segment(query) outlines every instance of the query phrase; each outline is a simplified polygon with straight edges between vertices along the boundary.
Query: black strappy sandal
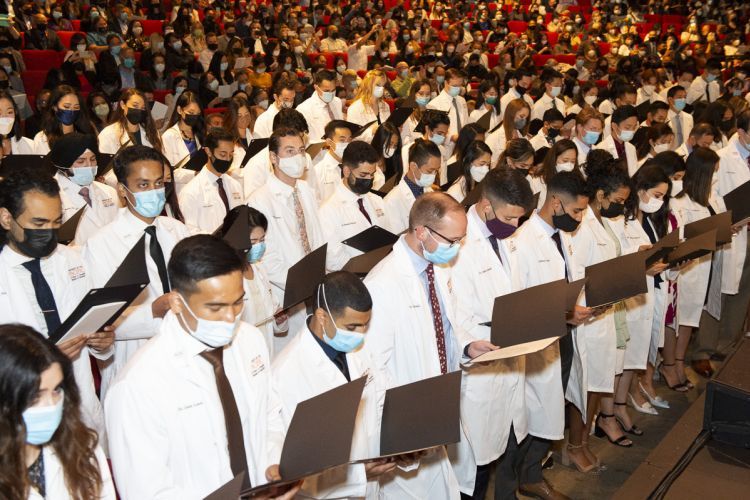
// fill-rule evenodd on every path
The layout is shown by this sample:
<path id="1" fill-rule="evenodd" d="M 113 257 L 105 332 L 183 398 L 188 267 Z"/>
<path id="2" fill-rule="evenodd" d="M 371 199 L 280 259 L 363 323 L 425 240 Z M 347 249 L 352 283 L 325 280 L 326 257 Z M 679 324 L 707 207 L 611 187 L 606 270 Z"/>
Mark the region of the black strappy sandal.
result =
<path id="1" fill-rule="evenodd" d="M 659 366 L 658 371 L 664 382 L 667 387 L 672 390 L 676 392 L 682 393 L 686 393 L 689 389 L 689 388 L 686 384 L 681 382 L 673 385 L 670 385 L 667 380 L 667 378 L 662 370 L 662 367 L 671 367 L 676 365 L 674 363 L 668 364 L 662 362 Z"/>
<path id="2" fill-rule="evenodd" d="M 694 389 L 694 384 L 688 380 L 685 380 L 687 381 L 681 383 L 684 385 L 690 390 Z M 675 358 L 675 361 L 679 361 L 683 363 L 683 366 L 685 361 L 684 359 L 681 359 Z"/>
<path id="3" fill-rule="evenodd" d="M 615 418 L 621 428 L 625 433 L 637 436 L 641 436 L 645 433 L 633 423 L 630 428 L 626 430 L 624 423 L 620 419 L 620 418 L 615 415 Z M 622 403 L 614 402 L 614 405 L 621 406 L 627 406 L 626 403 Z"/>
<path id="4" fill-rule="evenodd" d="M 612 440 L 606 432 L 600 427 L 599 421 L 602 417 L 607 418 L 611 418 L 615 416 L 612 414 L 604 414 L 600 412 L 596 419 L 595 424 L 595 436 L 600 438 L 605 437 L 607 438 L 609 442 L 618 446 L 627 448 L 632 447 L 633 443 L 628 437 L 624 435 L 616 440 Z M 624 444 L 625 441 L 629 441 L 630 443 Z"/>

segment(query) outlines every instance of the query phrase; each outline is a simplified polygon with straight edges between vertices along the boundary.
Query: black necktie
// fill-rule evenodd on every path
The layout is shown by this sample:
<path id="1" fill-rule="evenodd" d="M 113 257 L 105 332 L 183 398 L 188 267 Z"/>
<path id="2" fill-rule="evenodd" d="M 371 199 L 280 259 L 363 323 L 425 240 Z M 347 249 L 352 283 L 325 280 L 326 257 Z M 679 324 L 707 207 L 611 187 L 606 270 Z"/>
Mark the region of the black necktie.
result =
<path id="1" fill-rule="evenodd" d="M 554 241 L 556 245 L 558 251 L 563 259 L 564 265 L 566 272 L 566 278 L 568 273 L 567 267 L 567 264 L 565 260 L 565 256 L 562 245 L 560 233 L 561 232 L 557 231 L 556 232 L 552 234 L 552 238 Z"/>
<path id="2" fill-rule="evenodd" d="M 224 204 L 226 212 L 229 212 L 229 207 L 228 198 L 225 190 L 223 186 L 223 182 L 221 178 L 218 178 L 216 182 L 218 187 L 218 192 L 222 202 Z"/>
<path id="3" fill-rule="evenodd" d="M 371 219 L 364 206 L 363 202 L 363 198 L 360 198 L 357 200 L 359 208 L 360 211 L 370 224 L 372 224 L 372 223 Z"/>
<path id="4" fill-rule="evenodd" d="M 351 381 L 346 358 L 346 353 L 342 352 L 338 352 L 336 356 L 332 361 L 342 373 L 348 381 Z"/>
<path id="5" fill-rule="evenodd" d="M 232 388 L 224 370 L 223 361 L 223 347 L 202 352 L 201 356 L 213 366 L 217 389 L 220 399 L 224 416 L 230 463 L 233 475 L 237 475 L 241 472 L 248 470 L 241 419 Z M 251 486 L 249 474 L 246 474 L 243 489 Z"/>
<path id="6" fill-rule="evenodd" d="M 169 276 L 168 278 L 167 268 L 163 252 L 156 236 L 156 226 L 148 226 L 144 231 L 150 236 L 149 249 L 150 255 L 157 267 L 159 276 L 162 284 L 163 293 L 169 293 L 170 291 Z"/>
<path id="7" fill-rule="evenodd" d="M 491 235 L 488 239 L 496 255 L 502 264 L 502 259 L 501 255 L 499 251 L 499 247 L 497 241 L 497 240 L 494 235 Z"/>
<path id="8" fill-rule="evenodd" d="M 38 305 L 43 313 L 47 329 L 48 336 L 52 335 L 58 328 L 61 324 L 61 322 L 54 297 L 48 283 L 42 273 L 39 259 L 34 259 L 22 264 L 30 273 L 35 294 Z"/>

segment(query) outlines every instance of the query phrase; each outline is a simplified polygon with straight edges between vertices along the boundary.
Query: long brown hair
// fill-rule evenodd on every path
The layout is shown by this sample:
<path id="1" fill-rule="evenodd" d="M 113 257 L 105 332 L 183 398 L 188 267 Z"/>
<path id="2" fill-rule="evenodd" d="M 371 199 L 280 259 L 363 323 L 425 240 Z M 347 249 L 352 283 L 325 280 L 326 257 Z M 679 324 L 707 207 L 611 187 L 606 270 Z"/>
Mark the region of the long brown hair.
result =
<path id="1" fill-rule="evenodd" d="M 252 131 L 254 128 L 254 118 L 252 114 L 251 107 L 247 99 L 239 95 L 235 95 L 230 101 L 223 118 L 223 128 L 229 132 L 233 137 L 235 144 L 240 144 L 241 138 L 237 126 L 239 110 L 244 106 L 250 115 L 250 122 L 247 127 Z"/>
<path id="2" fill-rule="evenodd" d="M 162 143 L 145 96 L 143 92 L 135 88 L 130 88 L 122 91 L 121 96 L 115 111 L 112 117 L 112 123 L 120 123 L 121 131 L 120 143 L 122 144 L 122 134 L 127 134 L 132 145 L 138 144 L 131 135 L 128 129 L 128 123 L 125 112 L 120 104 L 125 103 L 133 96 L 138 96 L 142 98 L 145 104 L 146 118 L 143 124 L 146 132 L 146 137 L 154 149 L 162 152 Z"/>
<path id="3" fill-rule="evenodd" d="M 426 86 L 431 89 L 430 81 L 426 79 L 421 79 L 423 80 L 418 80 L 412 83 L 409 94 L 409 100 L 414 102 L 414 109 L 411 116 L 414 119 L 416 123 L 420 122 L 422 117 L 423 111 L 416 103 L 416 93 L 422 88 L 420 87 Z"/>
<path id="4" fill-rule="evenodd" d="M 55 363 L 59 364 L 63 373 L 62 388 L 64 392 L 63 417 L 57 430 L 47 445 L 52 447 L 62 466 L 69 495 L 76 500 L 88 500 L 99 497 L 102 489 L 102 480 L 95 452 L 98 440 L 96 433 L 83 424 L 80 409 L 81 399 L 74 377 L 72 363 L 50 342 L 30 327 L 16 324 L 0 325 L 0 497 L 16 499 L 27 498 L 31 487 L 25 463 L 26 435 L 23 412 L 33 404 L 38 391 L 42 372 Z"/>
<path id="5" fill-rule="evenodd" d="M 531 109 L 527 102 L 523 99 L 515 99 L 510 101 L 506 107 L 503 117 L 503 127 L 505 131 L 506 143 L 515 138 L 514 136 L 515 126 L 514 121 L 516 113 L 522 109 L 525 108 L 529 110 L 529 116 L 526 121 L 526 125 L 523 129 L 518 131 L 521 136 L 520 138 L 526 138 L 528 134 L 529 124 L 531 117 Z"/>

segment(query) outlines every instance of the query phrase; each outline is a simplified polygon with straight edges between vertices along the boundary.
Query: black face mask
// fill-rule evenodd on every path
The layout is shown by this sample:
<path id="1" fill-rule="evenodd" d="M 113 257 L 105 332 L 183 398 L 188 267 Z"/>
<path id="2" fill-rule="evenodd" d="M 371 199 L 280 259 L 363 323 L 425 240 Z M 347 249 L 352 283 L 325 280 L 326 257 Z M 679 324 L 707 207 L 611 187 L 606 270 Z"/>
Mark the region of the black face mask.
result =
<path id="1" fill-rule="evenodd" d="M 221 174 L 226 173 L 229 169 L 231 165 L 232 161 L 230 160 L 224 160 L 213 157 L 212 160 L 212 165 L 214 169 Z"/>
<path id="2" fill-rule="evenodd" d="M 218 44 L 214 43 L 209 43 L 211 44 L 207 44 L 208 49 L 212 51 L 216 51 L 218 48 Z"/>
<path id="3" fill-rule="evenodd" d="M 515 171 L 518 172 L 524 177 L 528 176 L 530 169 L 526 168 L 514 168 Z"/>
<path id="4" fill-rule="evenodd" d="M 186 114 L 183 119 L 184 123 L 190 127 L 193 128 L 198 125 L 201 121 L 202 117 L 201 115 L 196 115 Z"/>
<path id="5" fill-rule="evenodd" d="M 554 227 L 564 232 L 570 233 L 575 231 L 579 227 L 580 222 L 576 220 L 570 215 L 566 211 L 561 215 L 557 215 L 553 214 L 552 218 Z M 561 202 L 562 209 L 565 210 L 563 206 Z"/>
<path id="6" fill-rule="evenodd" d="M 57 237 L 58 229 L 36 229 L 22 228 L 24 232 L 24 240 L 20 241 L 16 240 L 9 231 L 8 234 L 9 238 L 12 239 L 15 245 L 24 255 L 34 258 L 41 258 L 46 257 L 52 253 L 57 246 L 58 241 Z"/>
<path id="7" fill-rule="evenodd" d="M 720 129 L 724 132 L 728 132 L 729 131 L 733 128 L 734 124 L 734 119 L 729 119 L 731 120 L 723 120 L 720 125 Z"/>
<path id="8" fill-rule="evenodd" d="M 555 128 L 551 128 L 551 126 L 548 130 L 548 136 L 550 139 L 554 139 L 559 136 L 560 132 L 560 130 Z"/>
<path id="9" fill-rule="evenodd" d="M 360 195 L 363 195 L 367 193 L 371 190 L 373 183 L 373 179 L 357 178 L 350 177 L 348 180 L 348 185 L 353 192 Z"/>
<path id="10" fill-rule="evenodd" d="M 600 211 L 600 215 L 606 218 L 615 218 L 620 216 L 624 214 L 625 208 L 624 204 L 611 202 L 608 208 L 601 207 Z"/>
<path id="11" fill-rule="evenodd" d="M 526 92 L 527 89 L 516 84 L 515 89 L 519 94 L 521 96 L 523 96 Z"/>
<path id="12" fill-rule="evenodd" d="M 38 24 L 37 26 L 39 30 L 40 31 L 45 32 L 47 28 L 47 24 Z"/>
<path id="13" fill-rule="evenodd" d="M 147 115 L 146 116 L 147 111 L 143 109 L 139 109 L 129 108 L 126 114 L 127 121 L 133 125 L 139 125 L 143 123 L 146 119 Z"/>
<path id="14" fill-rule="evenodd" d="M 4 90 L 9 88 L 9 81 L 7 80 L 0 80 L 0 89 L 2 89 Z"/>

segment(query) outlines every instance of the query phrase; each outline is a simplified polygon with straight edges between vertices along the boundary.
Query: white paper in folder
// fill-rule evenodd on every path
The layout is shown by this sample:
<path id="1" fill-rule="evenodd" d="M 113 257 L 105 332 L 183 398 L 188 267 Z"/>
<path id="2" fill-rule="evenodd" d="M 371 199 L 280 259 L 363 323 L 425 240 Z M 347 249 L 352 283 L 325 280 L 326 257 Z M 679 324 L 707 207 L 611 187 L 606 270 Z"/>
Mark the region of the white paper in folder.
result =
<path id="1" fill-rule="evenodd" d="M 98 305 L 91 308 L 57 343 L 58 344 L 77 337 L 83 334 L 87 334 L 94 333 L 100 330 L 103 325 L 126 303 L 125 300 L 111 303 Z"/>

